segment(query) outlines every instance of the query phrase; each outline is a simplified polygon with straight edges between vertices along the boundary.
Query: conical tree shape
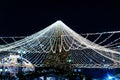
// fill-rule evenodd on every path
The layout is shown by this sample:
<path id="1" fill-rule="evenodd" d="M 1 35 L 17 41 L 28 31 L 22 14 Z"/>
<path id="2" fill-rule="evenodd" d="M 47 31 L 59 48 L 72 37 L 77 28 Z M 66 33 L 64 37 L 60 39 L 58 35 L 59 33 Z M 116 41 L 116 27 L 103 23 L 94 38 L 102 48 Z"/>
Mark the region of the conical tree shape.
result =
<path id="1" fill-rule="evenodd" d="M 120 53 L 119 51 L 107 48 L 103 47 L 105 46 L 101 46 L 98 44 L 94 43 L 80 35 L 74 31 L 66 25 L 61 21 L 60 20 L 56 22 L 44 29 L 36 33 L 21 40 L 5 45 L 0 45 L 0 52 L 5 51 L 12 51 L 16 52 L 21 49 L 22 49 L 27 52 L 25 53 L 32 54 L 33 57 L 36 53 L 43 54 L 45 56 L 50 56 L 50 55 L 52 56 L 51 59 L 52 60 L 52 57 L 55 57 L 59 54 L 65 55 L 67 56 L 69 55 L 66 55 L 67 52 L 73 49 L 71 48 L 75 46 L 80 47 L 76 50 L 83 49 L 89 49 L 106 58 L 116 62 L 120 63 L 120 60 L 118 55 L 120 55 Z M 40 57 L 36 59 L 30 59 L 35 65 L 39 59 L 40 63 L 39 63 L 40 65 L 43 60 L 42 58 L 46 58 L 44 57 L 40 58 L 42 57 L 39 55 Z M 57 60 L 57 57 L 56 60 L 61 63 L 60 59 Z M 114 56 L 111 56 L 112 55 Z"/>

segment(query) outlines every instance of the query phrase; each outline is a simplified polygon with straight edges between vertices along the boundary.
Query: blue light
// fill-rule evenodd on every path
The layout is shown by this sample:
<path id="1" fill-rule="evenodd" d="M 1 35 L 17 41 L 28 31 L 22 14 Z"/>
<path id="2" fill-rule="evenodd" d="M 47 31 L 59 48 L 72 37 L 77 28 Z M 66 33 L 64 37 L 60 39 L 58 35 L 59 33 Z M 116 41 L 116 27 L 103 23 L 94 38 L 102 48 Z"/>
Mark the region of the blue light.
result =
<path id="1" fill-rule="evenodd" d="M 109 73 L 106 78 L 103 80 L 120 80 L 116 78 L 115 77 L 110 75 Z"/>
<path id="2" fill-rule="evenodd" d="M 74 69 L 74 72 L 77 72 L 77 69 Z"/>
<path id="3" fill-rule="evenodd" d="M 81 72 L 81 69 L 78 69 L 78 72 Z"/>
<path id="4" fill-rule="evenodd" d="M 112 76 L 108 76 L 108 79 L 110 80 L 114 78 Z"/>

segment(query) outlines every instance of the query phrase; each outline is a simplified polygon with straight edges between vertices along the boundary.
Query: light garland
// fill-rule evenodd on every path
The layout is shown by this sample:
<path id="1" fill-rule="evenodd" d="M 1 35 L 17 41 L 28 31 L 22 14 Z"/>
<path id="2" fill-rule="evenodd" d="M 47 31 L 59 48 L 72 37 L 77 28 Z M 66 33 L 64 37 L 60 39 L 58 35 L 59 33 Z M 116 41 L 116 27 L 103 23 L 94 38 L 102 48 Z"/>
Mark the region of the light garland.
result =
<path id="1" fill-rule="evenodd" d="M 78 34 L 62 22 L 61 21 L 57 21 L 57 22 L 38 32 L 30 36 L 25 37 L 25 39 L 23 36 L 21 37 L 20 38 L 23 38 L 23 39 L 16 41 L 17 40 L 15 39 L 20 37 L 10 37 L 14 42 L 12 43 L 8 43 L 6 40 L 5 42 L 5 38 L 9 38 L 7 37 L 1 37 L 0 39 L 7 44 L 5 45 L 0 45 L 0 52 L 6 51 L 19 50 L 21 49 L 21 46 L 26 52 L 26 54 L 24 54 L 24 57 L 29 60 L 31 60 L 32 63 L 36 65 L 41 64 L 44 60 L 45 57 L 51 52 L 56 54 L 58 50 L 60 54 L 62 51 L 69 52 L 67 51 L 71 51 L 71 52 L 76 50 L 81 51 L 77 54 L 79 54 L 79 58 L 75 58 L 77 57 L 77 55 L 72 53 L 74 55 L 70 57 L 70 58 L 74 59 L 75 63 L 79 62 L 82 64 L 86 63 L 87 64 L 91 63 L 94 64 L 98 63 L 100 64 L 105 63 L 105 59 L 107 59 L 111 61 L 119 63 L 120 61 L 119 59 L 118 61 L 118 56 L 114 56 L 114 58 L 113 58 L 109 56 L 113 54 L 116 55 L 120 55 L 120 52 L 117 50 L 113 49 L 110 47 L 116 45 L 120 44 L 119 42 L 117 43 L 116 43 L 120 38 L 118 38 L 107 44 L 103 46 L 100 45 L 104 43 L 111 38 L 116 34 L 119 34 L 120 32 L 120 31 L 114 31 L 108 32 L 96 33 Z M 98 43 L 99 44 L 95 43 L 105 34 L 110 34 L 108 37 Z M 88 40 L 90 36 L 95 36 L 93 35 L 98 35 L 98 37 L 93 41 Z M 100 59 L 97 59 L 98 57 L 90 54 L 95 53 L 100 55 L 101 56 Z M 85 37 L 81 36 L 84 35 L 85 35 Z M 108 48 L 109 46 L 110 48 Z M 89 51 L 90 49 L 90 53 Z M 104 62 L 103 60 L 104 58 Z M 79 59 L 80 58 L 82 59 Z"/>

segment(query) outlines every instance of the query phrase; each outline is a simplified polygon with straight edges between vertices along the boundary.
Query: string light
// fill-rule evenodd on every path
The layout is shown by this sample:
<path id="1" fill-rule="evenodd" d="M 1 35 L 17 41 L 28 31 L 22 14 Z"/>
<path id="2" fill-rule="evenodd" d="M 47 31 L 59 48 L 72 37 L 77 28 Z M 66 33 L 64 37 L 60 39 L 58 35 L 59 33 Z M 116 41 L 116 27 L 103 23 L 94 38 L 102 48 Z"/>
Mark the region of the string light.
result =
<path id="1" fill-rule="evenodd" d="M 79 34 L 74 31 L 62 22 L 60 21 L 58 21 L 53 24 L 42 30 L 30 36 L 25 37 L 21 37 L 19 38 L 24 38 L 23 39 L 16 41 L 16 38 L 18 38 L 18 37 L 9 37 L 15 42 L 11 43 L 7 43 L 9 42 L 5 41 L 5 37 L 1 37 L 0 39 L 7 44 L 3 45 L 0 45 L 0 52 L 7 51 L 18 50 L 22 47 L 24 49 L 23 52 L 24 55 L 22 56 L 29 60 L 35 65 L 40 64 L 43 62 L 45 57 L 51 52 L 56 54 L 57 52 L 62 53 L 62 51 L 68 52 L 69 50 L 71 55 L 72 53 L 73 55 L 69 58 L 73 58 L 72 60 L 74 61 L 71 61 L 75 63 L 79 62 L 79 64 L 85 64 L 83 63 L 92 64 L 90 63 L 96 64 L 97 61 L 100 64 L 105 63 L 108 61 L 105 59 L 111 60 L 109 61 L 120 63 L 120 62 L 119 58 L 120 54 L 119 50 L 112 49 L 111 46 L 117 45 L 120 44 L 116 42 L 120 39 L 120 38 L 118 38 L 107 44 L 103 46 L 100 45 L 104 43 L 107 41 L 115 35 L 120 33 L 120 31 L 116 31 L 97 33 L 93 33 Z M 110 34 L 108 37 L 98 43 L 95 43 L 104 35 L 106 34 Z M 98 36 L 94 41 L 90 41 L 88 37 L 93 36 L 93 35 L 97 35 Z M 75 58 L 78 57 L 75 53 L 74 55 L 72 51 L 79 51 L 78 55 L 83 59 Z M 98 55 L 102 56 L 98 59 L 97 55 Z M 117 55 L 119 56 L 110 57 L 113 55 Z M 87 37 L 83 37 L 84 34 Z M 21 53 L 19 50 L 18 53 Z M 90 54 L 89 52 L 90 49 Z M 93 54 L 95 55 L 92 55 Z"/>

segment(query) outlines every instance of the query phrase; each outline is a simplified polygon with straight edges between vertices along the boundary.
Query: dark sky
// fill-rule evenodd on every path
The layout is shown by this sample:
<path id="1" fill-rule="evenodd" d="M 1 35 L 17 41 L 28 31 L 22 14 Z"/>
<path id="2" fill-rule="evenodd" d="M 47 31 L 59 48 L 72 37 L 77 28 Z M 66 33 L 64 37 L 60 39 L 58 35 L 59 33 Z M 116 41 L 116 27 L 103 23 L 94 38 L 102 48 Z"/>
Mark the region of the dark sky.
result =
<path id="1" fill-rule="evenodd" d="M 52 0 L 31 0 L 33 1 L 27 0 L 29 1 L 25 0 L 23 1 L 21 0 L 1 0 L 0 5 L 0 36 L 24 36 L 24 35 L 26 36 L 34 33 L 44 28 L 58 20 L 61 20 L 70 27 L 74 30 L 79 33 L 100 32 L 107 31 L 112 31 L 116 30 L 116 31 L 120 30 L 120 10 L 119 3 L 116 2 L 116 3 L 109 1 L 100 2 L 90 1 L 92 0 L 87 1 L 83 0 L 84 1 L 77 0 L 79 1 L 74 0 L 70 1 L 71 0 L 63 0 L 65 1 L 59 0 L 54 1 Z M 97 1 L 99 0 L 95 0 Z"/>

